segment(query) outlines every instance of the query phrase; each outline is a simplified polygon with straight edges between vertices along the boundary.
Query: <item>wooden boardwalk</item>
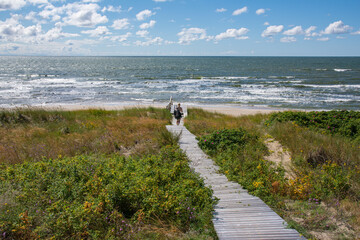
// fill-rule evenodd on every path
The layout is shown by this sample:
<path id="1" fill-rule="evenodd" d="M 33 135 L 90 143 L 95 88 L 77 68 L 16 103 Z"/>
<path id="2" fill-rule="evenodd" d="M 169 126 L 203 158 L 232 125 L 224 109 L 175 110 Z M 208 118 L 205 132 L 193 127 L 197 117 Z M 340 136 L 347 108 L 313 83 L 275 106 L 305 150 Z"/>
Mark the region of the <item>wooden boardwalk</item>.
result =
<path id="1" fill-rule="evenodd" d="M 190 161 L 190 165 L 205 181 L 206 185 L 211 187 L 214 192 L 214 196 L 218 198 L 219 202 L 215 207 L 215 212 L 213 218 L 214 227 L 220 240 L 227 239 L 304 239 L 296 230 L 287 228 L 286 222 L 260 199 L 251 195 L 237 183 L 231 182 L 222 174 L 218 174 L 219 167 L 215 165 L 211 159 L 199 148 L 195 136 L 191 133 L 183 126 L 183 121 L 178 127 L 173 120 L 173 125 L 167 125 L 168 131 L 177 134 L 181 133 L 179 144 L 181 149 L 186 153 Z M 186 108 L 183 107 L 184 112 L 187 113 Z"/>

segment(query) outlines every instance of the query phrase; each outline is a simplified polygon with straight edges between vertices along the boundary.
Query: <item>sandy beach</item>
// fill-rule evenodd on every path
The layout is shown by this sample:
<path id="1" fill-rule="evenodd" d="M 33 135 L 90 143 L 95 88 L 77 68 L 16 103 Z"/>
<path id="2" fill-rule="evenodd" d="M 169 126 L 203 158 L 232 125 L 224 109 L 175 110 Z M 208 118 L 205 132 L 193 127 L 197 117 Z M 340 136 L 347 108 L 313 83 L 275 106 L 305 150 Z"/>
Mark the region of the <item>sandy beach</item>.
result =
<path id="1" fill-rule="evenodd" d="M 201 105 L 193 103 L 185 104 L 181 104 L 188 108 L 200 108 L 210 112 L 225 114 L 235 116 L 239 116 L 261 114 L 266 114 L 275 112 L 283 111 L 287 109 L 274 109 L 263 107 L 264 108 L 254 107 L 249 107 L 242 105 L 236 105 L 232 104 L 226 105 L 227 104 L 217 105 L 204 105 L 206 104 Z M 127 104 L 112 105 L 102 104 L 80 105 L 76 104 L 72 105 L 69 104 L 65 105 L 55 105 L 35 106 L 35 108 L 39 108 L 53 110 L 79 110 L 94 109 L 117 110 L 122 110 L 128 108 L 139 108 L 146 107 L 165 108 L 167 104 L 165 103 L 125 103 Z"/>

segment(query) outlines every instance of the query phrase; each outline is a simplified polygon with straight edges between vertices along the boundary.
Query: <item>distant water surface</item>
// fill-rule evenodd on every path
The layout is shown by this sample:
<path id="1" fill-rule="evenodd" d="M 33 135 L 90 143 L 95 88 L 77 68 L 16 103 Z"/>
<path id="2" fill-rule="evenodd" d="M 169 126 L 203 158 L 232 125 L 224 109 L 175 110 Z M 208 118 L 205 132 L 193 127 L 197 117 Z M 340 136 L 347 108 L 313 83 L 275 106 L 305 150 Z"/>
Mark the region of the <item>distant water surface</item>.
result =
<path id="1" fill-rule="evenodd" d="M 262 107 L 314 109 L 360 109 L 360 57 L 201 57 L 13 57 L 1 56 L 0 61 L 0 107 L 56 105 L 72 104 L 87 105 L 99 104 L 110 105 L 122 104 L 132 102 L 142 103 L 165 102 L 172 96 L 178 102 L 201 104 L 236 104 L 248 106 Z"/>

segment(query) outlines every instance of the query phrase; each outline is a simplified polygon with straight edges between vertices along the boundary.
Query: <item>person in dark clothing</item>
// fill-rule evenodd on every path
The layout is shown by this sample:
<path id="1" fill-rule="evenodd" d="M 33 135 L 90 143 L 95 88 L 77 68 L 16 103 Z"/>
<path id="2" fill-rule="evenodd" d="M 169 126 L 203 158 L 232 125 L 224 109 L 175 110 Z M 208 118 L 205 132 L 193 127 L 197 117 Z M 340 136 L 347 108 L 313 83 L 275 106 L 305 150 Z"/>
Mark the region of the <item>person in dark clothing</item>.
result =
<path id="1" fill-rule="evenodd" d="M 181 106 L 180 107 L 180 103 L 178 103 L 178 105 L 174 110 L 174 116 L 177 121 L 177 125 L 179 125 L 183 114 L 183 110 Z"/>

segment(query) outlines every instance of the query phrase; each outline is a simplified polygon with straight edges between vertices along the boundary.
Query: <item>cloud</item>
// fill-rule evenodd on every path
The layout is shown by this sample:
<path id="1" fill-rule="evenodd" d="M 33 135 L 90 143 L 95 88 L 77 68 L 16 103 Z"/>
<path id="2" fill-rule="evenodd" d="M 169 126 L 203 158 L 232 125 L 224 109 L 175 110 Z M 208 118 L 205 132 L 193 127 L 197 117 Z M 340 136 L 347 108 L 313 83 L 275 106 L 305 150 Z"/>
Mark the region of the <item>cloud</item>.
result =
<path id="1" fill-rule="evenodd" d="M 131 35 L 132 37 L 132 33 L 128 32 L 127 33 L 123 35 L 113 36 L 109 37 L 109 36 L 104 37 L 104 39 L 110 39 L 111 41 L 115 41 L 122 42 L 127 41 L 127 40 Z"/>
<path id="2" fill-rule="evenodd" d="M 47 32 L 44 34 L 39 36 L 40 41 L 51 42 L 58 39 L 62 38 L 71 37 L 75 37 L 79 36 L 78 34 L 64 33 L 60 27 L 56 27 L 52 29 L 51 29 Z"/>
<path id="3" fill-rule="evenodd" d="M 263 32 L 261 35 L 263 37 L 270 37 L 279 33 L 283 30 L 284 26 L 282 25 L 274 25 L 267 27 Z"/>
<path id="4" fill-rule="evenodd" d="M 294 37 L 284 37 L 280 39 L 280 41 L 286 43 L 295 42 L 298 40 Z"/>
<path id="5" fill-rule="evenodd" d="M 156 37 L 152 39 L 150 39 L 147 41 L 141 42 L 143 41 L 136 41 L 134 44 L 138 46 L 145 46 L 156 45 L 160 45 L 162 44 L 164 40 L 160 37 Z"/>
<path id="6" fill-rule="evenodd" d="M 129 22 L 127 18 L 122 18 L 124 19 L 118 19 L 114 21 L 112 26 L 110 27 L 114 27 L 112 28 L 119 30 L 123 29 L 127 29 L 128 28 L 130 23 Z"/>
<path id="7" fill-rule="evenodd" d="M 110 30 L 105 26 L 100 26 L 98 27 L 97 28 L 93 30 L 81 31 L 81 33 L 85 34 L 89 34 L 91 37 L 95 37 L 103 35 L 108 35 L 112 33 L 108 31 Z"/>
<path id="8" fill-rule="evenodd" d="M 244 39 L 248 39 L 248 36 L 243 36 L 249 32 L 250 31 L 246 28 L 241 28 L 239 29 L 227 29 L 226 32 L 221 33 L 215 36 L 215 40 L 218 41 L 228 38 Z"/>
<path id="9" fill-rule="evenodd" d="M 337 21 L 330 24 L 329 25 L 325 30 L 320 33 L 324 34 L 342 34 L 349 33 L 352 29 L 353 28 L 348 25 L 346 25 L 340 20 L 341 21 Z"/>
<path id="10" fill-rule="evenodd" d="M 9 18 L 4 21 L 0 21 L 0 39 L 11 42 L 30 42 L 35 40 L 36 36 L 40 34 L 42 30 L 40 25 L 33 25 L 28 27 L 24 27 L 24 26 L 20 24 L 16 18 Z"/>
<path id="11" fill-rule="evenodd" d="M 120 13 L 122 10 L 121 11 L 121 6 L 115 7 L 111 5 L 110 5 L 106 7 L 105 7 L 100 11 L 103 12 L 107 12 L 105 11 L 112 12 L 116 12 Z"/>
<path id="12" fill-rule="evenodd" d="M 146 30 L 140 30 L 136 32 L 136 36 L 137 35 L 141 37 L 145 37 L 150 33 Z"/>
<path id="13" fill-rule="evenodd" d="M 232 15 L 235 16 L 239 15 L 248 11 L 248 9 L 246 6 L 240 9 L 235 10 Z"/>
<path id="14" fill-rule="evenodd" d="M 99 8 L 99 5 L 91 3 L 92 4 L 81 4 L 75 3 L 73 4 L 68 4 L 66 8 L 67 15 L 64 19 L 65 24 L 70 25 L 72 25 L 80 27 L 92 27 L 96 25 L 108 22 L 107 16 L 103 16 L 96 12 Z"/>
<path id="15" fill-rule="evenodd" d="M 12 10 L 16 10 L 20 9 L 27 4 L 26 3 L 24 0 L 1 0 L 0 3 L 0 11 Z"/>
<path id="16" fill-rule="evenodd" d="M 57 26 L 47 32 L 44 32 L 40 24 L 25 27 L 21 24 L 20 24 L 16 18 L 9 18 L 4 21 L 0 21 L 0 39 L 10 42 L 22 42 L 27 43 L 32 42 L 36 43 L 43 42 L 50 42 L 60 38 L 69 37 L 80 36 L 77 34 L 63 33 L 61 27 Z"/>
<path id="17" fill-rule="evenodd" d="M 96 3 L 102 1 L 100 0 L 82 0 L 82 2 L 87 3 Z"/>
<path id="18" fill-rule="evenodd" d="M 155 14 L 156 13 L 154 13 L 150 10 L 146 9 L 142 11 L 137 14 L 136 15 L 137 20 L 142 21 L 151 16 Z"/>
<path id="19" fill-rule="evenodd" d="M 148 23 L 144 23 L 139 26 L 141 30 L 142 29 L 146 29 L 151 28 L 155 25 L 156 21 L 154 20 L 152 20 Z"/>
<path id="20" fill-rule="evenodd" d="M 316 36 L 319 34 L 317 33 L 312 32 L 315 31 L 317 27 L 315 26 L 311 26 L 305 30 L 305 35 L 309 37 L 310 36 Z"/>
<path id="21" fill-rule="evenodd" d="M 52 18 L 52 21 L 57 21 L 62 18 L 59 16 L 62 15 L 65 11 L 67 6 L 57 7 L 54 6 L 50 4 L 46 6 L 43 11 L 40 12 L 39 15 L 40 16 L 45 19 L 49 19 Z"/>
<path id="22" fill-rule="evenodd" d="M 269 22 L 264 22 L 265 27 L 266 26 L 269 26 L 270 25 Z"/>
<path id="23" fill-rule="evenodd" d="M 319 38 L 316 40 L 321 41 L 327 41 L 331 40 L 327 37 L 322 37 L 324 38 Z"/>
<path id="24" fill-rule="evenodd" d="M 360 35 L 360 30 L 359 30 L 355 32 L 350 33 L 353 35 Z"/>
<path id="25" fill-rule="evenodd" d="M 183 28 L 182 31 L 177 34 L 179 37 L 179 43 L 182 44 L 189 44 L 193 41 L 201 40 L 206 39 L 208 38 L 206 32 L 206 30 L 201 28 Z"/>
<path id="26" fill-rule="evenodd" d="M 93 27 L 99 24 L 109 22 L 106 16 L 101 15 L 97 12 L 100 8 L 99 5 L 92 3 L 88 4 L 78 3 L 71 3 L 60 7 L 56 7 L 50 4 L 45 7 L 44 10 L 39 13 L 39 17 L 40 16 L 45 19 L 51 19 L 52 21 L 56 21 L 60 20 L 62 15 L 67 14 L 63 19 L 65 25 L 71 25 L 81 27 Z"/>
<path id="27" fill-rule="evenodd" d="M 265 13 L 265 9 L 258 9 L 257 11 L 256 9 L 256 14 L 259 15 L 264 14 Z"/>
<path id="28" fill-rule="evenodd" d="M 293 28 L 283 32 L 284 35 L 300 35 L 305 33 L 302 28 L 301 26 L 297 26 L 293 27 Z"/>
<path id="29" fill-rule="evenodd" d="M 49 2 L 46 0 L 28 0 L 26 1 L 34 5 L 41 4 L 46 4 Z"/>
<path id="30" fill-rule="evenodd" d="M 224 8 L 218 8 L 220 9 L 216 9 L 216 12 L 220 13 L 225 12 L 228 10 Z"/>
<path id="31" fill-rule="evenodd" d="M 166 2 L 171 0 L 152 0 L 155 2 Z"/>

